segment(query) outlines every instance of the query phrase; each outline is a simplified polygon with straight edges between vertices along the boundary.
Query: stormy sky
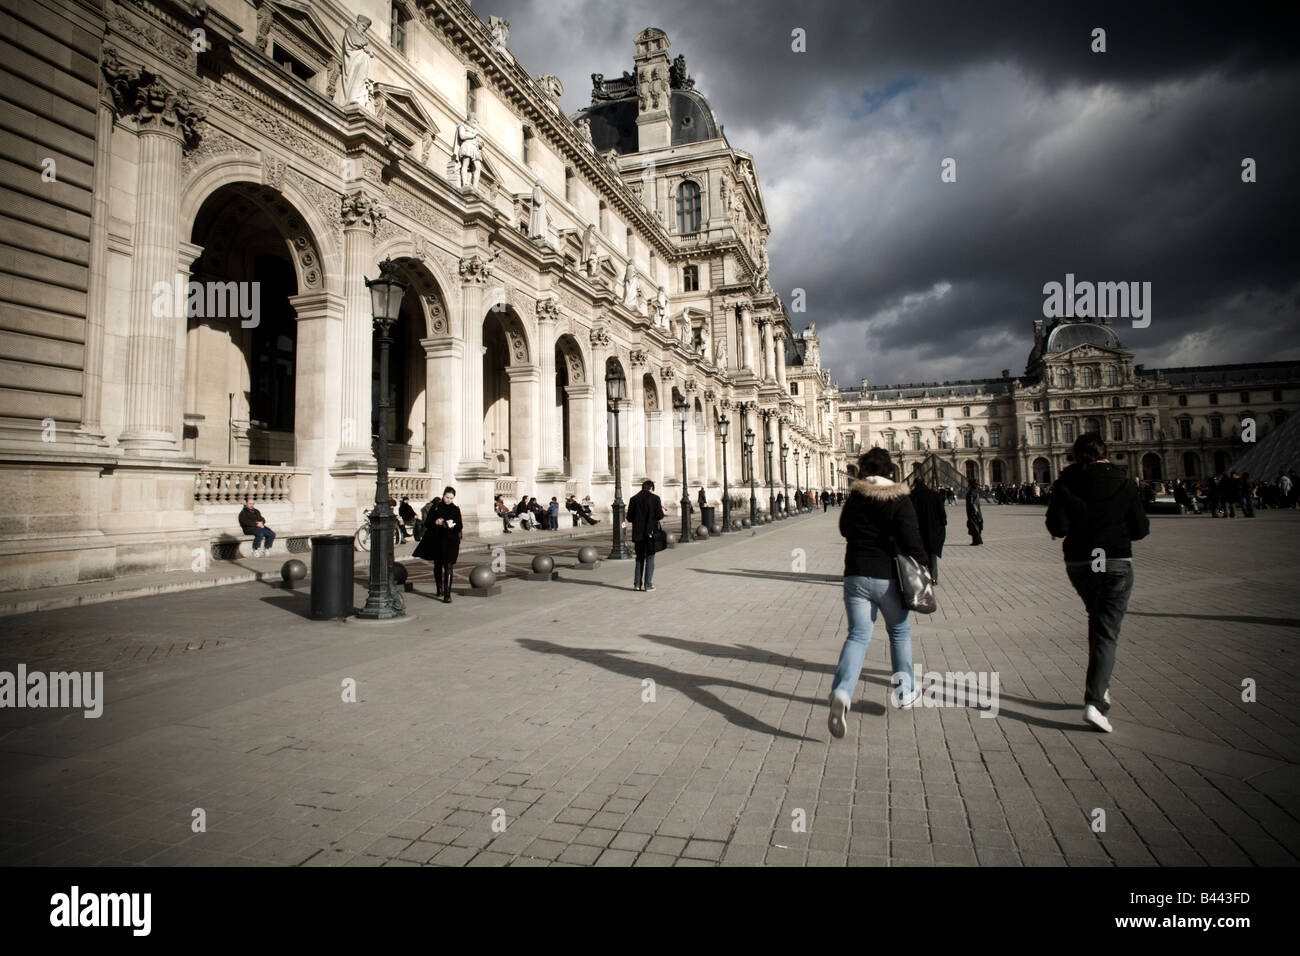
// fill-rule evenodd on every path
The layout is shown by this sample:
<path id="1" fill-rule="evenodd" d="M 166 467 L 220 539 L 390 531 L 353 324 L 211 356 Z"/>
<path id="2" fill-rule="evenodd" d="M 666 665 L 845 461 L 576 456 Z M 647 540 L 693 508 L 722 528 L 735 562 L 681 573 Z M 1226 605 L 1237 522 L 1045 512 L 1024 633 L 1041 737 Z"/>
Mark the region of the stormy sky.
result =
<path id="1" fill-rule="evenodd" d="M 478 0 L 476 12 L 510 20 L 510 47 L 531 74 L 555 73 L 566 86 L 562 106 L 570 115 L 590 101 L 591 72 L 615 76 L 632 69 L 633 37 L 647 25 L 664 29 L 735 146 L 753 153 L 771 220 L 772 282 L 789 306 L 794 287 L 806 289 L 807 312 L 790 316 L 797 329 L 816 321 L 826 363 L 842 385 L 980 377 L 1023 372 L 1035 318 L 1043 318 L 1044 283 L 1066 279 L 1152 283 L 1151 323 L 1143 329 L 1117 317 L 1120 340 L 1148 367 L 1300 358 L 1300 259 L 1295 235 L 1300 198 L 1296 119 L 1300 112 L 1300 35 L 1295 14 L 1268 13 L 1282 4 L 979 2 L 964 0 L 845 3 L 763 0 Z M 1242 183 L 1242 162 L 1255 159 L 1257 182 Z M 956 182 L 941 182 L 941 165 L 955 159 Z M 1091 52 L 1097 27 L 1105 29 L 1106 53 Z M 806 53 L 791 51 L 796 27 L 806 33 Z"/>

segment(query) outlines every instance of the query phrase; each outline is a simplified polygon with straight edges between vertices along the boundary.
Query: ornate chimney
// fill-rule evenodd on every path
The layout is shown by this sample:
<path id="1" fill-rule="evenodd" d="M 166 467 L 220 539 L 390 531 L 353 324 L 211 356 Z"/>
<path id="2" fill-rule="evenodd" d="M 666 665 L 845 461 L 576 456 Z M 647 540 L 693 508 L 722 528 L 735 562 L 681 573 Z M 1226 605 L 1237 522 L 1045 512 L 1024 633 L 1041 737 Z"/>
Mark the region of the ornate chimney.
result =
<path id="1" fill-rule="evenodd" d="M 642 31 L 635 39 L 636 53 L 634 58 L 636 87 L 638 102 L 638 152 L 671 146 L 671 122 L 669 106 L 670 78 L 669 41 L 664 31 L 651 27 Z"/>

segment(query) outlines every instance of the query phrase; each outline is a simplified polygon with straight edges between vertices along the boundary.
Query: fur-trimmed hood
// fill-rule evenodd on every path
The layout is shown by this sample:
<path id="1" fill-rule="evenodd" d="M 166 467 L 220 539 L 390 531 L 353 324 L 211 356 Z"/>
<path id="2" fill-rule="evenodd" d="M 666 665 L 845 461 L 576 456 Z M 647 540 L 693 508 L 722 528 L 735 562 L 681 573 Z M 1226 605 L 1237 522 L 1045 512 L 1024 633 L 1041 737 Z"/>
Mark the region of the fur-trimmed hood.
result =
<path id="1" fill-rule="evenodd" d="M 882 476 L 868 476 L 853 481 L 850 486 L 850 490 L 870 499 L 886 501 L 908 496 L 910 492 L 909 486 L 905 483 L 892 481 Z"/>

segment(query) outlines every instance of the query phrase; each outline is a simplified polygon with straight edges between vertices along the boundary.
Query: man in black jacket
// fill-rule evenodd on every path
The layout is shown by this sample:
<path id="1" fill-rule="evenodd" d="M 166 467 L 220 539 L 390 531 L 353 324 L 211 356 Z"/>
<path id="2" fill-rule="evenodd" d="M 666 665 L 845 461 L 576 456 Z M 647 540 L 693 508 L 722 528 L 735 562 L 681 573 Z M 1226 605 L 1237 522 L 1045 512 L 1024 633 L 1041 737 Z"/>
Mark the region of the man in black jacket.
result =
<path id="1" fill-rule="evenodd" d="M 1106 716 L 1110 706 L 1109 689 L 1122 621 L 1133 586 L 1132 541 L 1147 537 L 1150 526 L 1137 488 L 1122 469 L 1108 462 L 1105 442 L 1097 432 L 1081 434 L 1072 447 L 1073 464 L 1063 470 L 1055 484 L 1045 523 L 1053 539 L 1064 536 L 1063 549 L 1067 574 L 1088 612 L 1089 663 L 1086 675 L 1084 721 L 1105 732 L 1113 730 Z"/>
<path id="2" fill-rule="evenodd" d="M 911 498 L 917 514 L 918 527 L 922 542 L 929 557 L 928 564 L 934 584 L 938 584 L 937 568 L 946 536 L 946 507 L 940 495 L 925 484 L 923 479 L 919 475 L 911 493 Z"/>
<path id="3" fill-rule="evenodd" d="M 665 514 L 659 497 L 653 493 L 654 482 L 646 479 L 641 486 L 642 490 L 629 500 L 624 528 L 631 522 L 635 555 L 634 590 L 650 591 L 655 589 L 652 583 L 655 551 L 653 536 Z"/>
<path id="4" fill-rule="evenodd" d="M 275 533 L 266 526 L 264 517 L 259 510 L 253 507 L 253 499 L 250 497 L 245 500 L 245 505 L 239 514 L 238 521 L 244 534 L 249 534 L 253 536 L 253 557 L 267 556 L 275 538 Z"/>
<path id="5" fill-rule="evenodd" d="M 968 482 L 968 488 L 965 500 L 966 506 L 968 532 L 972 538 L 972 546 L 982 545 L 983 520 L 977 485 L 975 479 L 971 478 Z"/>

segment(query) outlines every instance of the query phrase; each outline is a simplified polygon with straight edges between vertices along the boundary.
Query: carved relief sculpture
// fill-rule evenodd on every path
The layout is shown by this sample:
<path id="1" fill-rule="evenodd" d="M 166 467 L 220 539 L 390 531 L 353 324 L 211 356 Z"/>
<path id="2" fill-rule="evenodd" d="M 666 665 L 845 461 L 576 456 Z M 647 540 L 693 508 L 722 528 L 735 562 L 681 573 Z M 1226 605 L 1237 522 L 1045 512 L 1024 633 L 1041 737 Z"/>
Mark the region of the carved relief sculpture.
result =
<path id="1" fill-rule="evenodd" d="M 535 183 L 532 193 L 532 198 L 529 222 L 529 237 L 536 240 L 546 241 L 548 232 L 548 221 L 547 202 L 544 190 L 540 180 Z"/>
<path id="2" fill-rule="evenodd" d="M 477 191 L 482 165 L 481 148 L 477 131 L 473 124 L 467 121 L 457 126 L 452 156 L 459 165 L 460 189 Z"/>

